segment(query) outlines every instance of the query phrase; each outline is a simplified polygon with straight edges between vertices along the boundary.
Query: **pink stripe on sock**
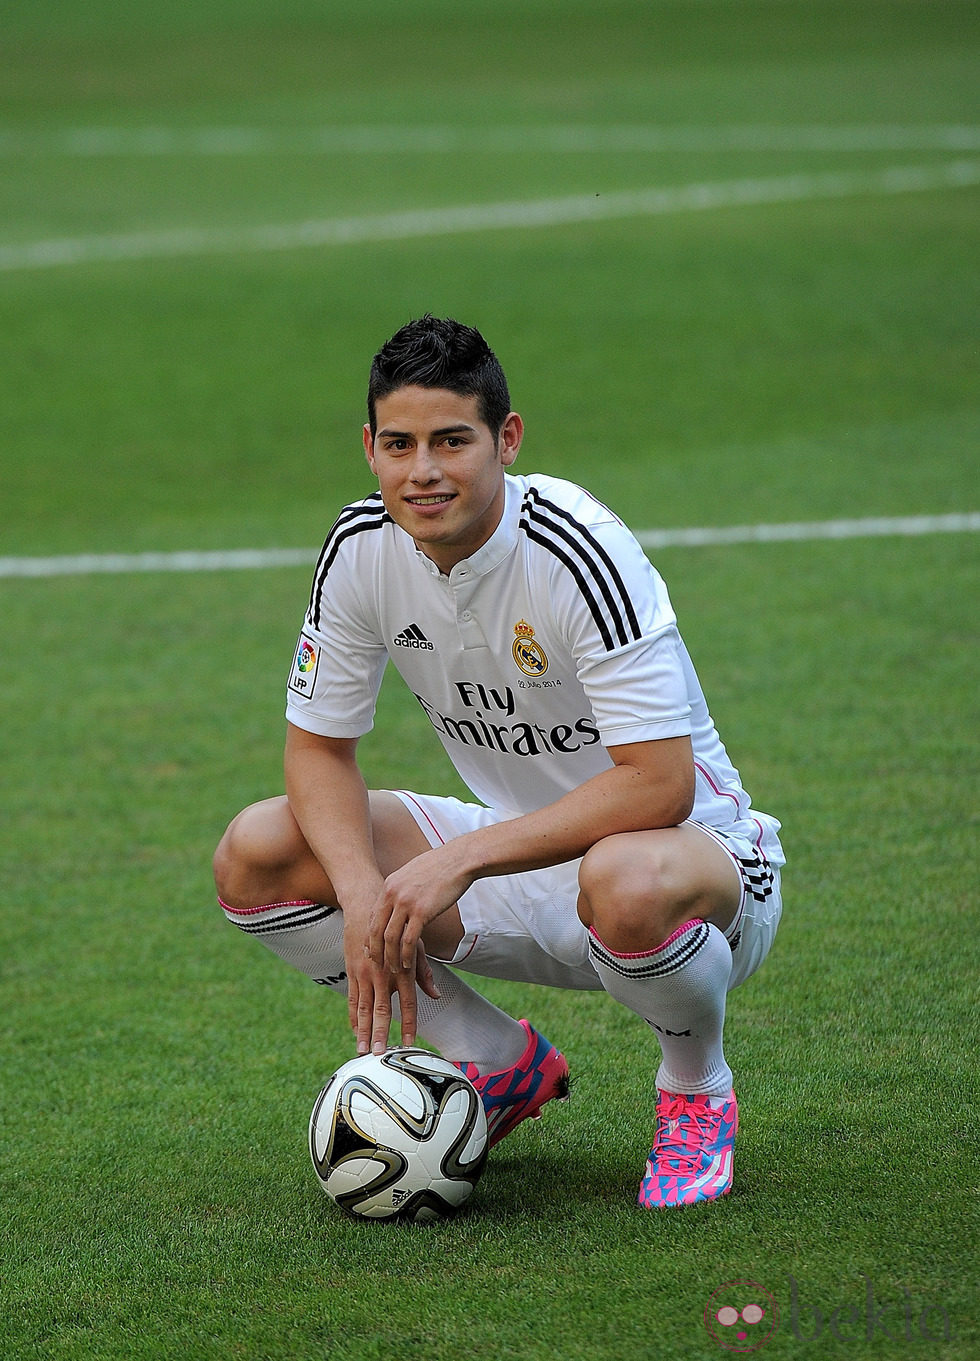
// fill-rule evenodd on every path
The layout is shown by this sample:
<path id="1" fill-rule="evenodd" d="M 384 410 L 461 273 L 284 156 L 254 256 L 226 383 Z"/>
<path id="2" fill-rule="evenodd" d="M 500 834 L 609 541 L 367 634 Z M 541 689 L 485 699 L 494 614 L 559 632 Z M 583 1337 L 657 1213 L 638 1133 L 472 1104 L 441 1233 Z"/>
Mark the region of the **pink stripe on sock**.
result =
<path id="1" fill-rule="evenodd" d="M 310 906 L 314 905 L 314 900 L 290 900 L 263 905 L 251 908 L 238 908 L 232 907 L 226 903 L 218 896 L 219 904 L 225 912 L 238 916 L 249 916 L 279 908 L 288 907 Z"/>
<path id="2" fill-rule="evenodd" d="M 661 953 L 682 935 L 693 927 L 702 923 L 703 919 L 695 918 L 683 924 L 662 943 L 658 946 L 651 950 L 639 952 L 622 952 L 612 949 L 598 934 L 593 927 L 589 926 L 589 932 L 603 948 L 612 956 L 623 959 L 638 959 L 652 956 Z"/>

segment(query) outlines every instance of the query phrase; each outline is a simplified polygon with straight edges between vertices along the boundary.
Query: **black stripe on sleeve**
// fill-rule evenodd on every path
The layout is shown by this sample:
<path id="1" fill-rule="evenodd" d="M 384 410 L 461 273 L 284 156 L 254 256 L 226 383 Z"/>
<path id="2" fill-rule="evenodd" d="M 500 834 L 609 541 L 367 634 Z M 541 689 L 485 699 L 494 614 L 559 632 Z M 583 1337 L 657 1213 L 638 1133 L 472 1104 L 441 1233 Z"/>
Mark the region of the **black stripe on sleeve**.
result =
<path id="1" fill-rule="evenodd" d="M 530 487 L 526 498 L 533 501 L 543 514 L 532 513 L 545 524 L 550 516 L 571 526 L 571 533 L 556 522 L 551 524 L 553 530 L 571 544 L 588 567 L 599 586 L 612 614 L 621 644 L 639 640 L 642 634 L 636 614 L 626 586 L 615 563 L 599 540 L 567 511 L 541 495 L 536 488 Z"/>
<path id="2" fill-rule="evenodd" d="M 620 573 L 604 548 L 574 517 L 540 496 L 532 487 L 524 503 L 520 527 L 530 539 L 547 549 L 569 570 L 590 610 L 607 652 L 641 639 L 642 634 L 635 611 Z"/>
<path id="3" fill-rule="evenodd" d="M 558 545 L 551 539 L 537 531 L 528 519 L 522 518 L 519 524 L 529 539 L 541 545 L 555 555 L 566 567 L 572 575 L 588 605 L 607 651 L 612 651 L 616 646 L 600 604 L 576 562 Z"/>
<path id="4" fill-rule="evenodd" d="M 385 509 L 379 493 L 375 493 L 363 503 L 348 507 L 342 512 L 328 534 L 318 559 L 314 573 L 308 616 L 311 627 L 318 628 L 320 621 L 322 598 L 327 576 L 341 546 L 344 541 L 360 533 L 381 528 L 392 520 Z"/>

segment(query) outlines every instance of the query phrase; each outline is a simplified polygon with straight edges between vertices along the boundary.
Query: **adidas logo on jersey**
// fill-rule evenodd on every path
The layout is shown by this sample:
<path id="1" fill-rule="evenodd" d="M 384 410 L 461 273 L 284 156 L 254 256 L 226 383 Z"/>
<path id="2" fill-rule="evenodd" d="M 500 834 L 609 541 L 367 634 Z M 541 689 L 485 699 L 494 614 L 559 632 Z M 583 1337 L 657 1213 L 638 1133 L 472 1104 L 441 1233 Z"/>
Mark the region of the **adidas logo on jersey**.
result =
<path id="1" fill-rule="evenodd" d="M 434 650 L 434 646 L 426 637 L 418 625 L 414 623 L 394 637 L 393 641 L 395 646 L 421 650 Z"/>

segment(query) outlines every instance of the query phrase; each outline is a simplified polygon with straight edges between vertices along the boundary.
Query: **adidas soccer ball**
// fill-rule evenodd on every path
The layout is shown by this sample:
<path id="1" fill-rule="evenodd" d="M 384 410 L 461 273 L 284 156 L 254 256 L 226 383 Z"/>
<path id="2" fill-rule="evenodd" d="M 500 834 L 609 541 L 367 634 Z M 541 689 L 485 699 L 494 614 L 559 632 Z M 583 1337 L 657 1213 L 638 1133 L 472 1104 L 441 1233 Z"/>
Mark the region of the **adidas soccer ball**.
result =
<path id="1" fill-rule="evenodd" d="M 425 1223 L 452 1213 L 470 1196 L 484 1167 L 487 1151 L 487 1124 L 482 1102 L 475 1088 L 453 1064 L 423 1049 L 403 1047 L 351 1060 L 338 1069 L 321 1091 L 312 1110 L 309 1139 L 313 1167 L 323 1189 L 340 1207 L 358 1217 Z"/>

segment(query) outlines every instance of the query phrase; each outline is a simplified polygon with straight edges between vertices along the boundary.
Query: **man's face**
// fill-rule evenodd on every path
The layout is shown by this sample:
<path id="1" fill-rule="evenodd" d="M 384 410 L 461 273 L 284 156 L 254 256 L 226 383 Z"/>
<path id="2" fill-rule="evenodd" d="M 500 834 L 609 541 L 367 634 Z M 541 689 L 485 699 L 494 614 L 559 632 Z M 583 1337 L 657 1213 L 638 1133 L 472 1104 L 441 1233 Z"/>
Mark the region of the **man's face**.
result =
<path id="1" fill-rule="evenodd" d="M 376 435 L 372 438 L 369 425 L 364 427 L 364 445 L 368 463 L 378 480 L 385 506 L 394 521 L 411 535 L 420 549 L 445 573 L 489 540 L 501 518 L 505 500 L 504 469 L 516 459 L 524 428 L 519 415 L 510 412 L 496 441 L 479 414 L 478 397 L 463 397 L 447 390 L 405 386 L 376 401 Z"/>

